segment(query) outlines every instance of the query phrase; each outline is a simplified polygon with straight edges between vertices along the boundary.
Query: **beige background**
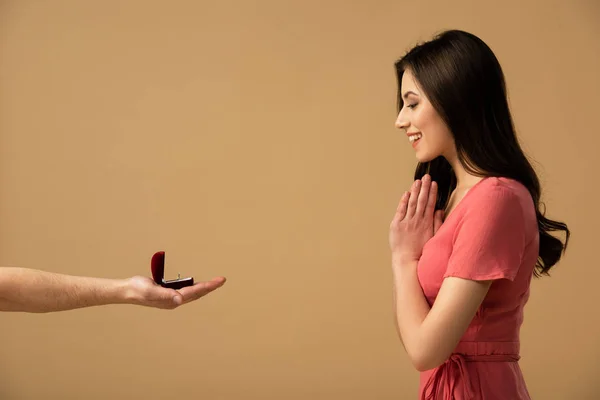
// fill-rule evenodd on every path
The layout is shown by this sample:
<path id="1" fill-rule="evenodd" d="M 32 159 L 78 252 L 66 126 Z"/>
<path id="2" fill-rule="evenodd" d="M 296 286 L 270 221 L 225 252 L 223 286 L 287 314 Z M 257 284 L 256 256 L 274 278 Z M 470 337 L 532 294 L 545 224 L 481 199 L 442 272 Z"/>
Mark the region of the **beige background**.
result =
<path id="1" fill-rule="evenodd" d="M 406 140 L 394 130 L 396 86 L 393 63 L 407 48 L 445 28 L 461 28 L 479 35 L 494 49 L 505 70 L 518 132 L 541 175 L 550 216 L 567 221 L 574 234 L 570 252 L 551 277 L 534 282 L 522 334 L 522 365 L 533 399 L 600 399 L 600 297 L 597 252 L 598 119 L 600 102 L 600 4 L 596 1 L 493 2 L 345 1 L 57 1 L 0 1 L 0 265 L 23 266 L 70 274 L 118 277 L 149 273 L 150 256 L 159 249 L 167 252 L 167 278 L 180 274 L 202 280 L 222 274 L 230 280 L 224 288 L 199 302 L 171 312 L 128 306 L 113 306 L 46 315 L 0 314 L 0 399 L 380 399 L 415 399 L 418 379 L 397 339 L 393 323 L 387 229 L 400 193 L 409 186 L 416 159 Z"/>

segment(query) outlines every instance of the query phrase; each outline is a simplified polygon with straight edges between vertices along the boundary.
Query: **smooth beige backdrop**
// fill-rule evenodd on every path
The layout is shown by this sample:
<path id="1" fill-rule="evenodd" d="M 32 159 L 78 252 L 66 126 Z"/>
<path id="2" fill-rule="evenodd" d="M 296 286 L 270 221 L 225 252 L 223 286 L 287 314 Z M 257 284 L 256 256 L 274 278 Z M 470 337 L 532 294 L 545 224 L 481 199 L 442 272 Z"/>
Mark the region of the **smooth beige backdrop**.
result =
<path id="1" fill-rule="evenodd" d="M 391 307 L 391 278 L 387 238 L 388 227 L 400 194 L 409 186 L 416 159 L 406 139 L 394 129 L 396 84 L 393 63 L 409 47 L 443 29 L 458 28 L 476 33 L 492 47 L 504 67 L 519 135 L 540 174 L 550 216 L 567 222 L 574 233 L 571 248 L 550 279 L 535 280 L 522 331 L 522 367 L 533 399 L 600 399 L 600 272 L 597 259 L 600 32 L 600 4 L 596 1 L 421 2 L 417 1 L 65 1 L 0 0 L 0 265 L 115 278 L 149 273 L 150 257 L 157 250 L 167 251 L 167 278 L 193 275 L 198 281 L 222 274 L 230 280 L 222 289 L 199 302 L 171 312 L 128 306 L 112 306 L 45 315 L 0 314 L 0 399 L 262 399 L 415 399 L 418 379 L 396 336 Z"/>

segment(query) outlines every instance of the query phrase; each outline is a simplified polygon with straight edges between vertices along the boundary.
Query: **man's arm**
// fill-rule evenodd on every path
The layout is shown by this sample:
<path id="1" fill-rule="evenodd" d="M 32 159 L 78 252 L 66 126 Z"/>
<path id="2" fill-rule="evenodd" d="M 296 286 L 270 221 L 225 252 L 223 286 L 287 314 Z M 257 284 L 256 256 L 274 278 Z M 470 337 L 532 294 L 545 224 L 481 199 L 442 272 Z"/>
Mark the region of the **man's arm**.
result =
<path id="1" fill-rule="evenodd" d="M 113 279 L 67 275 L 26 268 L 0 267 L 0 311 L 43 313 L 68 310 L 80 308 L 113 304 L 132 304 L 165 309 L 173 309 L 185 303 L 196 300 L 223 285 L 226 279 L 221 277 L 205 282 L 199 282 L 194 285 L 177 290 L 164 288 L 154 283 L 152 279 L 140 276 L 124 279 Z"/>

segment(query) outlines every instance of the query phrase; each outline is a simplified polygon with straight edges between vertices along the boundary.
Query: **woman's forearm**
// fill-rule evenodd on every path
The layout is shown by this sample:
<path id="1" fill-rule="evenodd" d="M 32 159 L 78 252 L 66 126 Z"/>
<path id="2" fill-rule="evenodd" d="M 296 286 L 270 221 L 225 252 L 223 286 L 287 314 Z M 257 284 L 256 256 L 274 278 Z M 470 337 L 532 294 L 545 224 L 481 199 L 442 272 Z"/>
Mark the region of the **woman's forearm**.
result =
<path id="1" fill-rule="evenodd" d="M 126 280 L 98 278 L 92 277 L 83 277 L 52 273 L 35 269 L 8 267 L 0 267 L 0 311 L 17 311 L 39 313 L 58 311 L 101 305 L 123 303 L 127 302 L 128 292 Z"/>
<path id="2" fill-rule="evenodd" d="M 393 270 L 393 289 L 394 311 L 398 331 L 405 349 L 416 368 L 421 370 L 420 365 L 425 357 L 424 352 L 424 348 L 423 337 L 420 329 L 431 308 L 425 298 L 418 280 L 417 275 L 416 260 L 413 265 L 400 265 L 394 261 Z"/>

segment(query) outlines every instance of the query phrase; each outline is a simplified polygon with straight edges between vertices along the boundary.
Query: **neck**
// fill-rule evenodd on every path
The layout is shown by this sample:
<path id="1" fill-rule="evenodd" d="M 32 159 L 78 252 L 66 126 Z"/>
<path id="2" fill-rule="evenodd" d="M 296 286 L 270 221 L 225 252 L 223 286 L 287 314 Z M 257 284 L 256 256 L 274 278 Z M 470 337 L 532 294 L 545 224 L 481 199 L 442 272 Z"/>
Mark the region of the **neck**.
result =
<path id="1" fill-rule="evenodd" d="M 480 181 L 482 177 L 474 175 L 466 171 L 456 155 L 453 157 L 448 157 L 447 159 L 451 166 L 456 177 L 457 181 L 456 189 L 460 190 L 463 189 L 467 189 L 473 186 Z"/>

